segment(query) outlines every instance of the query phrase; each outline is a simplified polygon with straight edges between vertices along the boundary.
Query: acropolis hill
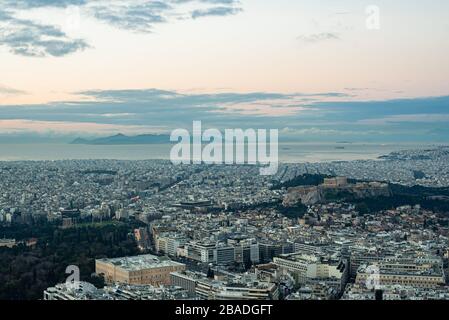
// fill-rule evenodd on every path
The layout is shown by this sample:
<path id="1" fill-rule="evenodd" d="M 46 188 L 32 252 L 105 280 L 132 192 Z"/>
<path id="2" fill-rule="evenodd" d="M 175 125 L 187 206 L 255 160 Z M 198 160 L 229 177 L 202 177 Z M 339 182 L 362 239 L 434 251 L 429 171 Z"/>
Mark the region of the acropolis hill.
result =
<path id="1" fill-rule="evenodd" d="M 283 206 L 294 206 L 300 202 L 305 205 L 310 205 L 318 203 L 323 203 L 337 200 L 352 199 L 358 199 L 381 196 L 391 196 L 391 192 L 388 185 L 389 184 L 377 182 L 358 182 L 354 184 L 348 183 L 348 179 L 345 177 L 336 177 L 334 178 L 325 178 L 323 184 L 316 186 L 302 186 L 290 188 L 289 187 L 288 192 L 283 201 Z"/>

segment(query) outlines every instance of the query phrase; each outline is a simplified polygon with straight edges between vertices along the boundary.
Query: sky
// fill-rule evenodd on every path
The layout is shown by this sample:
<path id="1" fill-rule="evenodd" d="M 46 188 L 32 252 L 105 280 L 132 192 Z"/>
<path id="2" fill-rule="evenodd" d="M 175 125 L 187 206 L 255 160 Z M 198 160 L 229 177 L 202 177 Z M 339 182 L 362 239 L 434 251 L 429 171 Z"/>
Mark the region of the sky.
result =
<path id="1" fill-rule="evenodd" d="M 207 127 L 230 128 L 243 127 L 278 128 L 283 135 L 304 140 L 449 141 L 449 133 L 449 2 L 445 0 L 398 0 L 394 1 L 372 0 L 310 1 L 288 0 L 167 0 L 163 1 L 131 0 L 1 0 L 0 5 L 0 135 L 87 136 L 116 134 L 164 133 L 180 127 L 191 127 L 193 120 L 201 120 Z"/>

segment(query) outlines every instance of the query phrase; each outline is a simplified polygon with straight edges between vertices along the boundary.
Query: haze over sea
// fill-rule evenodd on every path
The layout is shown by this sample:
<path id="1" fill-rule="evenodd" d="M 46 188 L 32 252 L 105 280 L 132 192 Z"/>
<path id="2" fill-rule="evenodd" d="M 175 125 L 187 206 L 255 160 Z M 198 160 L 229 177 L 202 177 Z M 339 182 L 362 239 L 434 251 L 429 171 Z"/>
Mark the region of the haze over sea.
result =
<path id="1" fill-rule="evenodd" d="M 51 160 L 95 159 L 138 160 L 157 159 L 168 160 L 170 156 L 170 152 L 172 145 L 168 144 L 134 145 L 84 145 L 62 144 L 47 144 L 38 143 L 34 144 L 0 144 L 0 161 Z M 388 154 L 394 151 L 413 149 L 423 149 L 439 145 L 437 144 L 411 143 L 403 143 L 399 144 L 391 143 L 315 143 L 296 142 L 294 143 L 279 143 L 279 155 L 280 161 L 290 163 L 313 162 L 346 161 L 376 159 L 380 156 Z"/>

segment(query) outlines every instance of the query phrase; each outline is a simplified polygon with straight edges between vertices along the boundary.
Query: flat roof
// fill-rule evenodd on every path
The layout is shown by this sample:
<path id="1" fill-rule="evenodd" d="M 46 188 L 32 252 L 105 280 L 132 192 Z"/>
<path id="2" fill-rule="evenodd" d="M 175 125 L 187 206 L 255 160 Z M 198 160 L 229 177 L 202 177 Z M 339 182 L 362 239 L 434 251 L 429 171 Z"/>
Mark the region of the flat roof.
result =
<path id="1" fill-rule="evenodd" d="M 184 264 L 173 261 L 166 257 L 160 257 L 148 254 L 146 255 L 141 255 L 137 256 L 125 257 L 106 259 L 98 259 L 95 261 L 100 261 L 104 263 L 110 264 L 128 271 L 135 271 L 147 269 L 175 266 L 185 266 Z"/>

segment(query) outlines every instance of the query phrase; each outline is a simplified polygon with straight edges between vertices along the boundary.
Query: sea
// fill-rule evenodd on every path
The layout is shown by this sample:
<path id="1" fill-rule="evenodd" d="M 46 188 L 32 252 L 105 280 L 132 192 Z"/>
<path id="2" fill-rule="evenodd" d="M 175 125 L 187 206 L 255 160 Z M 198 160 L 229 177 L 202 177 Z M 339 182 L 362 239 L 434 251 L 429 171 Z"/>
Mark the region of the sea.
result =
<path id="1" fill-rule="evenodd" d="M 0 161 L 24 161 L 31 160 L 35 161 L 54 160 L 104 159 L 127 160 L 151 160 L 156 159 L 169 160 L 170 156 L 170 151 L 173 145 L 169 144 L 127 145 L 87 145 L 65 144 L 46 144 L 39 143 L 35 144 L 0 144 Z M 436 144 L 404 143 L 400 144 L 388 143 L 311 143 L 295 142 L 293 143 L 280 143 L 278 148 L 279 152 L 279 160 L 284 163 L 307 163 L 342 161 L 365 160 L 372 160 L 395 151 L 415 149 L 426 149 L 439 146 Z"/>

